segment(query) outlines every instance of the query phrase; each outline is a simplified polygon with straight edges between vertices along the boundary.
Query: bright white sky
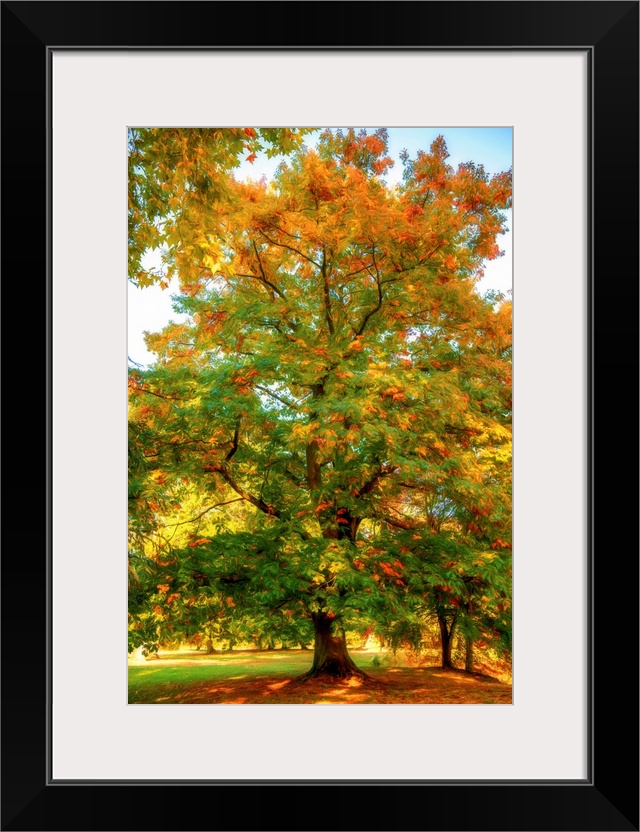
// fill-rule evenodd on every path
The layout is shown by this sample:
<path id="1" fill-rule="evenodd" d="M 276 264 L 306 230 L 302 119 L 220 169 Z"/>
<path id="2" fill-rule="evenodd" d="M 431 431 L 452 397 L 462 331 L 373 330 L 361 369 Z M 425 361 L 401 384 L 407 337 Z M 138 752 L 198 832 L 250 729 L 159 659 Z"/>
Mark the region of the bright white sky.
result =
<path id="1" fill-rule="evenodd" d="M 440 134 L 444 135 L 450 156 L 447 162 L 455 168 L 458 164 L 472 161 L 483 166 L 490 175 L 507 170 L 512 167 L 512 128 L 444 128 L 389 128 L 389 155 L 397 161 L 385 179 L 389 185 L 401 181 L 403 167 L 399 158 L 401 150 L 407 149 L 411 158 L 415 158 L 418 149 L 427 151 L 433 140 Z M 171 297 L 178 289 L 176 280 L 164 291 L 157 285 L 139 289 L 128 280 L 128 357 L 142 366 L 151 363 L 155 356 L 147 351 L 143 336 L 144 332 L 159 332 L 170 320 L 179 321 L 187 317 L 173 311 Z M 478 288 L 482 292 L 491 289 L 506 293 L 512 289 L 512 253 L 511 210 L 507 214 L 508 232 L 497 241 L 505 255 L 485 264 L 485 275 Z M 238 179 L 271 177 L 284 157 L 267 158 L 260 153 L 252 165 L 245 161 L 234 173 Z M 144 264 L 146 268 L 157 268 L 160 264 L 160 255 L 157 251 L 149 254 Z M 306 143 L 314 145 L 318 134 L 310 134 Z"/>

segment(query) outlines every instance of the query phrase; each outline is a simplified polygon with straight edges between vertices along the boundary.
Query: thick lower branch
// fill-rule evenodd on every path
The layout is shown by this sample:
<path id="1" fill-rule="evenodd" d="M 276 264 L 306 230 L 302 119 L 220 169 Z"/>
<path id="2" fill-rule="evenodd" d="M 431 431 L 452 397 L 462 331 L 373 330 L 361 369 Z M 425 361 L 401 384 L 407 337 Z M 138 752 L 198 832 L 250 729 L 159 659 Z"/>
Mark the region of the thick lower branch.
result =
<path id="1" fill-rule="evenodd" d="M 205 466 L 205 469 L 209 471 L 219 473 L 228 485 L 238 494 L 244 499 L 266 514 L 278 518 L 282 517 L 279 511 L 262 500 L 249 493 L 238 484 L 231 474 L 227 467 L 223 465 Z"/>
<path id="2" fill-rule="evenodd" d="M 226 461 L 229 462 L 238 450 L 239 440 L 239 434 L 240 422 L 239 418 L 236 422 L 233 439 L 232 442 L 232 446 L 230 450 L 227 454 L 225 458 Z"/>
<path id="3" fill-rule="evenodd" d="M 315 438 L 308 443 L 306 450 L 307 476 L 307 482 L 310 490 L 313 491 L 319 489 L 321 482 L 321 468 L 319 460 L 319 444 Z"/>
<path id="4" fill-rule="evenodd" d="M 358 492 L 358 497 L 364 496 L 370 493 L 383 478 L 391 475 L 399 471 L 401 469 L 396 466 L 383 467 L 379 468 L 369 481 L 364 484 Z"/>

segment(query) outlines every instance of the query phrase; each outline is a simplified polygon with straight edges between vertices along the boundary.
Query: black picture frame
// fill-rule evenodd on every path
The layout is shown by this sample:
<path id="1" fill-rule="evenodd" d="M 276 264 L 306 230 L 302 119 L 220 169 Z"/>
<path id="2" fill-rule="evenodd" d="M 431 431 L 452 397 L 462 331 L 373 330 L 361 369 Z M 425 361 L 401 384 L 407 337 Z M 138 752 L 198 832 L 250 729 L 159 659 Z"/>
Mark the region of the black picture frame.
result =
<path id="1" fill-rule="evenodd" d="M 638 201 L 638 2 L 574 2 L 161 2 L 2 2 L 3 213 L 3 283 L 6 317 L 12 320 L 2 368 L 10 402 L 7 437 L 21 436 L 20 465 L 9 464 L 3 575 L 2 829 L 11 830 L 273 830 L 638 830 L 638 563 L 636 474 L 637 445 Z M 462 781 L 406 782 L 362 781 L 190 783 L 185 781 L 57 782 L 48 779 L 51 656 L 48 587 L 50 563 L 51 473 L 50 445 L 51 387 L 50 278 L 49 65 L 53 48 L 298 48 L 584 50 L 589 54 L 591 91 L 590 182 L 589 343 L 590 454 L 589 467 L 590 721 L 588 778 L 584 781 Z M 37 424 L 29 432 L 17 421 L 26 408 Z M 15 345 L 14 327 L 22 309 L 26 330 Z M 36 519 L 43 518 L 41 535 L 35 536 Z M 559 430 L 570 430 L 559 414 Z M 46 412 L 47 431 L 38 417 Z"/>

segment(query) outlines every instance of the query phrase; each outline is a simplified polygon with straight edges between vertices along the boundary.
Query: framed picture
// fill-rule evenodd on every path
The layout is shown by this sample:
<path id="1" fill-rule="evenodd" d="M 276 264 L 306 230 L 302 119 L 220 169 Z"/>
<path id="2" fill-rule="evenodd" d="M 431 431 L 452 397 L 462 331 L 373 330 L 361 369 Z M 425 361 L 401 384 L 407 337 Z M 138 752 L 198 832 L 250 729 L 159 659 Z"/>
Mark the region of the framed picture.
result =
<path id="1" fill-rule="evenodd" d="M 5 284 L 38 287 L 9 308 L 25 309 L 44 338 L 29 361 L 10 361 L 10 390 L 44 391 L 48 439 L 31 464 L 11 473 L 11 494 L 18 498 L 6 526 L 17 532 L 4 557 L 4 736 L 3 829 L 297 829 L 638 830 L 637 659 L 637 541 L 629 542 L 630 489 L 618 485 L 629 466 L 637 414 L 628 410 L 637 343 L 638 113 L 638 3 L 315 3 L 6 3 L 2 5 L 4 69 Z M 279 706 L 128 706 L 126 691 L 125 489 L 126 245 L 125 221 L 127 125 L 239 125 L 501 126 L 514 129 L 514 699 L 511 705 Z M 47 517 L 43 536 L 32 536 L 34 514 Z M 19 351 L 35 343 L 25 330 Z"/>

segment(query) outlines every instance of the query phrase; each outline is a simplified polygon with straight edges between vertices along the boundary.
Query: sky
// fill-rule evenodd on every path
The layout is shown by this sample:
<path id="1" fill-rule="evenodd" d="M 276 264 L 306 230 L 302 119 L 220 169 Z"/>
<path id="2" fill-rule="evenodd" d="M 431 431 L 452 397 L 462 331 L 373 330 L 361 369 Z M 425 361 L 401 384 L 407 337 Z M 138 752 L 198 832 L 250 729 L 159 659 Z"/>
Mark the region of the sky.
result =
<path id="1" fill-rule="evenodd" d="M 439 134 L 444 136 L 450 156 L 447 162 L 455 168 L 461 163 L 472 161 L 483 165 L 489 176 L 512 168 L 512 128 L 467 128 L 455 127 L 413 128 L 389 128 L 389 155 L 397 162 L 385 178 L 389 186 L 402 180 L 400 153 L 405 148 L 414 159 L 418 150 L 428 150 L 431 143 Z M 177 322 L 187 318 L 173 311 L 171 296 L 179 291 L 176 279 L 164 291 L 157 284 L 140 290 L 128 280 L 128 357 L 141 366 L 153 362 L 155 356 L 147 351 L 143 336 L 144 331 L 158 332 L 172 320 Z M 485 264 L 485 275 L 477 288 L 482 292 L 491 289 L 506 293 L 512 289 L 512 248 L 511 211 L 507 211 L 508 232 L 498 238 L 499 247 L 505 252 L 504 256 Z M 265 175 L 270 179 L 284 157 L 267 158 L 259 153 L 253 165 L 245 161 L 233 172 L 237 179 L 258 179 Z M 150 269 L 160 265 L 160 252 L 150 252 L 143 264 Z M 318 134 L 310 134 L 306 143 L 314 146 Z"/>

